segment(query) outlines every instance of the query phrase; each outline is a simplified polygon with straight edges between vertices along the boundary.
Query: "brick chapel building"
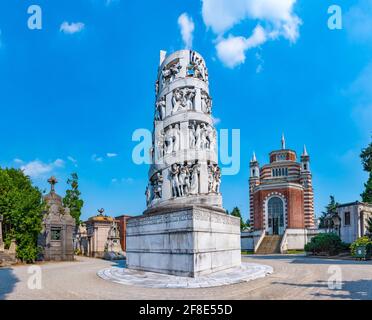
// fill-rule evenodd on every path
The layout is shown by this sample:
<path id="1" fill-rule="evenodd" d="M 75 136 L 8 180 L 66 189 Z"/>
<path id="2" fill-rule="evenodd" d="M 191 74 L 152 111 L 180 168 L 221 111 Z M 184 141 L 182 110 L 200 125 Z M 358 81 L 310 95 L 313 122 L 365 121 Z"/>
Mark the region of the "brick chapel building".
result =
<path id="1" fill-rule="evenodd" d="M 282 149 L 274 151 L 269 154 L 270 163 L 260 167 L 255 155 L 255 153 L 250 163 L 250 177 L 249 181 L 250 187 L 250 213 L 251 225 L 254 231 L 265 230 L 267 235 L 283 235 L 286 229 L 307 229 L 314 228 L 314 212 L 312 178 L 310 167 L 310 159 L 305 146 L 299 162 L 297 160 L 297 155 L 295 151 L 286 148 L 284 135 L 282 138 Z"/>

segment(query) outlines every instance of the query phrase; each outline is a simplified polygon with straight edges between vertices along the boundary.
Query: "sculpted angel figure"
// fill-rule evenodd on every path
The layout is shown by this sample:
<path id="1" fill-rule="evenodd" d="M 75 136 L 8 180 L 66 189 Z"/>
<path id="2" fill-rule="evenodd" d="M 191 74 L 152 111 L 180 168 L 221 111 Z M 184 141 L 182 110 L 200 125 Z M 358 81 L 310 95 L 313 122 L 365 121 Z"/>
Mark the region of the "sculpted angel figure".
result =
<path id="1" fill-rule="evenodd" d="M 181 196 L 181 193 L 179 179 L 179 167 L 177 164 L 173 164 L 171 167 L 171 177 L 172 189 L 173 197 L 177 197 Z"/>

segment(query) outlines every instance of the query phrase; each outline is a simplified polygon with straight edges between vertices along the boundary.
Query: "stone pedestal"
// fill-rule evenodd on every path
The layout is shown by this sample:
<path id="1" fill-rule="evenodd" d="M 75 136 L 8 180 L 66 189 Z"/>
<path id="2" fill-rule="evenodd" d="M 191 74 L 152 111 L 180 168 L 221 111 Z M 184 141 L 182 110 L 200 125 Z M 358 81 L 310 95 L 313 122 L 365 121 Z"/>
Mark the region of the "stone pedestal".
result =
<path id="1" fill-rule="evenodd" d="M 238 218 L 227 215 L 224 210 L 214 207 L 192 206 L 164 207 L 147 211 L 144 216 L 129 219 L 127 226 L 127 267 L 132 269 L 162 273 L 181 276 L 195 277 L 239 266 L 241 265 L 240 235 L 240 222 Z"/>

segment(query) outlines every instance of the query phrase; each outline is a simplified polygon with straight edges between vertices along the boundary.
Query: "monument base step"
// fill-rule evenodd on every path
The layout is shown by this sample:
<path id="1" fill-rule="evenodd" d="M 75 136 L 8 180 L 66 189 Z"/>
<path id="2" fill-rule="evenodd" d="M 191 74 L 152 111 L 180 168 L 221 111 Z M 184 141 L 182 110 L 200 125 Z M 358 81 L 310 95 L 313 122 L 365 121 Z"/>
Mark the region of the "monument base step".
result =
<path id="1" fill-rule="evenodd" d="M 191 206 L 175 206 L 149 211 L 144 216 L 132 218 L 127 221 L 127 265 L 129 269 L 189 277 L 198 277 L 240 266 L 241 262 L 240 235 L 240 219 L 228 215 L 220 208 L 193 205 Z"/>

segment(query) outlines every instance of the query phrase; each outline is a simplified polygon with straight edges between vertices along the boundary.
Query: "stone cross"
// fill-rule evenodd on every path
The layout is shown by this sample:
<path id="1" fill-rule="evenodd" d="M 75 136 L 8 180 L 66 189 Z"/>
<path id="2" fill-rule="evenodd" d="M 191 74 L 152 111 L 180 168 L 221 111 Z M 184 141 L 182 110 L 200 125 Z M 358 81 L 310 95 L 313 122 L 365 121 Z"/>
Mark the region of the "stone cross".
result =
<path id="1" fill-rule="evenodd" d="M 48 182 L 51 186 L 51 193 L 54 193 L 55 191 L 55 186 L 58 182 L 58 181 L 53 175 L 48 181 Z"/>

